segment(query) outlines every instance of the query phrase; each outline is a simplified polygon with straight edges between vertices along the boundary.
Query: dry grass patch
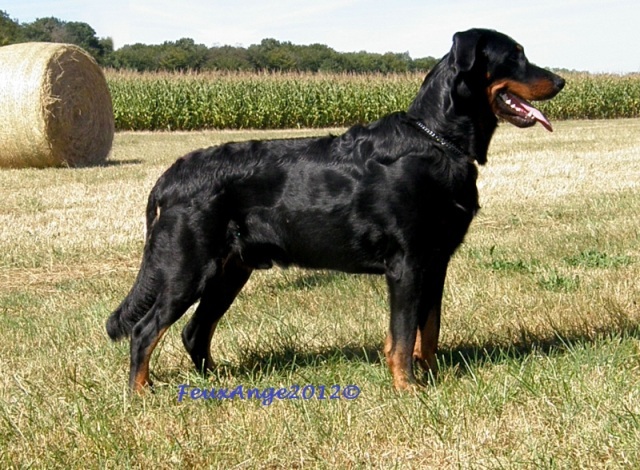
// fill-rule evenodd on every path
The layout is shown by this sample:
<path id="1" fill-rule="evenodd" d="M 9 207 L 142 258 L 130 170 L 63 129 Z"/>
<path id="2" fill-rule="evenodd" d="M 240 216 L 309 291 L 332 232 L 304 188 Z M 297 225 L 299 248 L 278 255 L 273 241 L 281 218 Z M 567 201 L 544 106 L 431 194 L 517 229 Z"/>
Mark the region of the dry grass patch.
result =
<path id="1" fill-rule="evenodd" d="M 128 343 L 110 343 L 103 323 L 131 286 L 141 257 L 145 199 L 155 180 L 176 157 L 193 149 L 230 140 L 305 135 L 309 132 L 213 132 L 182 134 L 125 133 L 116 135 L 113 160 L 108 166 L 78 170 L 12 170 L 0 172 L 0 461 L 2 467 L 39 467 L 388 468 L 637 468 L 640 464 L 640 285 L 640 121 L 559 122 L 555 134 L 501 127 L 480 178 L 482 210 L 452 264 L 445 293 L 440 378 L 416 395 L 396 394 L 380 352 L 388 321 L 385 286 L 382 278 L 292 270 L 255 273 L 216 332 L 213 354 L 218 370 L 206 378 L 193 371 L 178 334 L 186 319 L 171 329 L 159 346 L 151 365 L 157 393 L 132 398 L 127 395 Z M 279 400 L 267 407 L 254 400 L 176 400 L 180 383 L 203 388 L 357 385 L 362 390 L 357 400 Z"/>

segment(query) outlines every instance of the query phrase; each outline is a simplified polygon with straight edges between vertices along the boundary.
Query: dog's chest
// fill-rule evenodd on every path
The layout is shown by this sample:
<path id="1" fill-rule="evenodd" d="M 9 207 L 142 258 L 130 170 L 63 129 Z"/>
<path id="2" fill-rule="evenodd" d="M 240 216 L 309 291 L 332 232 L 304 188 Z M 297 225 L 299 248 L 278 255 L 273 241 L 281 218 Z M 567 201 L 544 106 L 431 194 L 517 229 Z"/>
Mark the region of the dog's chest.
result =
<path id="1" fill-rule="evenodd" d="M 384 202 L 384 212 L 395 221 L 389 226 L 394 226 L 399 232 L 411 239 L 427 240 L 436 245 L 455 249 L 462 241 L 472 220 L 479 210 L 479 200 L 476 182 L 477 178 L 477 168 L 472 163 L 453 166 L 418 164 L 407 165 L 402 172 L 388 175 L 375 198 Z"/>

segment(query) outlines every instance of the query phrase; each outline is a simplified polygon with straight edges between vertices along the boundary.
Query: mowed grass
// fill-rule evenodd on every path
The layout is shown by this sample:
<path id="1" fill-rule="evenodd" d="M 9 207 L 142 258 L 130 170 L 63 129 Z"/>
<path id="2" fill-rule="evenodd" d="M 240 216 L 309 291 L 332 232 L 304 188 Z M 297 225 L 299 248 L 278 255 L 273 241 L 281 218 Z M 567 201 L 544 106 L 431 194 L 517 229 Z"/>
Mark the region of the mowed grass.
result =
<path id="1" fill-rule="evenodd" d="M 127 392 L 128 342 L 111 343 L 103 327 L 107 317 L 127 293 L 137 272 L 143 243 L 144 209 L 148 192 L 159 175 L 177 157 L 193 149 L 232 140 L 310 135 L 309 131 L 274 132 L 118 133 L 109 165 L 87 169 L 4 170 L 0 174 L 0 467 L 133 468 L 639 468 L 640 460 L 640 120 L 557 122 L 555 133 L 501 126 L 492 145 L 488 165 L 480 170 L 481 211 L 463 245 L 453 259 L 445 291 L 439 379 L 416 394 L 394 393 L 381 349 L 388 322 L 386 291 L 383 278 L 289 269 L 255 273 L 217 329 L 212 350 L 219 368 L 208 378 L 195 373 L 181 343 L 180 331 L 189 313 L 161 340 L 151 365 L 156 392 L 132 397 Z M 355 400 L 276 400 L 267 407 L 258 400 L 177 400 L 180 383 L 202 388 L 269 387 L 357 385 L 362 392 Z"/>

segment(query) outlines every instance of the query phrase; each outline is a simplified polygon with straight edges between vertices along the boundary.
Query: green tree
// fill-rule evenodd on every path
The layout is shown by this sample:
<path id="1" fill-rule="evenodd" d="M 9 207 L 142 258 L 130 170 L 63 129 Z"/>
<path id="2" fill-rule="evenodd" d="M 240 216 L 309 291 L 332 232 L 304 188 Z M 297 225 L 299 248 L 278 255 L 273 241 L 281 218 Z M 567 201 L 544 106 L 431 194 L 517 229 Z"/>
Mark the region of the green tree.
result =
<path id="1" fill-rule="evenodd" d="M 6 12 L 0 10 L 0 45 L 29 41 L 60 42 L 76 44 L 90 53 L 102 65 L 144 71 L 167 70 L 171 71 L 200 70 L 249 70 L 327 72 L 369 73 L 373 72 L 392 73 L 401 73 L 409 71 L 429 71 L 438 61 L 429 57 L 413 60 L 407 53 L 393 53 L 379 54 L 364 52 L 339 53 L 324 44 L 298 45 L 269 38 L 248 47 L 216 46 L 209 48 L 189 38 L 183 38 L 173 42 L 169 41 L 159 45 L 132 44 L 115 51 L 112 38 L 98 38 L 95 31 L 89 24 L 80 22 L 66 22 L 54 17 L 40 18 L 31 23 L 21 24 L 10 18 Z"/>
<path id="2" fill-rule="evenodd" d="M 246 49 L 241 47 L 225 46 L 213 47 L 207 51 L 204 68 L 208 70 L 222 70 L 245 71 L 253 70 L 253 66 L 249 58 L 249 55 Z"/>
<path id="3" fill-rule="evenodd" d="M 423 58 L 413 59 L 410 67 L 412 71 L 419 71 L 426 72 L 432 69 L 437 63 L 438 59 L 431 57 L 427 57 Z"/>
<path id="4" fill-rule="evenodd" d="M 107 63 L 110 55 L 113 51 L 113 43 L 111 39 L 100 39 L 96 36 L 96 32 L 89 24 L 82 22 L 66 22 L 54 17 L 36 19 L 34 22 L 25 24 L 22 28 L 22 39 L 29 41 L 65 43 L 74 44 L 81 47 L 96 59 L 99 63 L 103 64 Z"/>
<path id="5" fill-rule="evenodd" d="M 316 72 L 321 70 L 335 58 L 337 54 L 334 50 L 325 45 L 319 44 L 314 44 L 307 46 L 296 46 L 296 49 L 298 66 L 300 70 Z"/>
<path id="6" fill-rule="evenodd" d="M 65 22 L 53 17 L 49 17 L 47 18 L 40 18 L 31 23 L 24 24 L 22 30 L 22 35 L 26 41 L 41 42 L 66 42 Z"/>
<path id="7" fill-rule="evenodd" d="M 80 22 L 69 22 L 64 24 L 64 42 L 65 42 L 77 45 L 81 47 L 97 59 L 102 60 L 104 59 L 106 52 L 103 44 L 96 36 L 96 32 L 91 26 L 86 23 Z"/>
<path id="8" fill-rule="evenodd" d="M 108 66 L 112 66 L 112 58 L 114 51 L 114 46 L 112 38 L 108 37 L 109 38 L 100 38 L 99 41 L 102 52 L 102 57 L 98 61 L 103 65 Z"/>
<path id="9" fill-rule="evenodd" d="M 253 65 L 254 69 L 259 70 L 269 70 L 269 60 L 268 55 L 279 47 L 280 43 L 276 40 L 271 38 L 264 38 L 260 44 L 249 45 L 248 52 L 249 59 Z"/>
<path id="10" fill-rule="evenodd" d="M 127 69 L 139 71 L 143 71 L 158 70 L 158 60 L 156 50 L 157 46 L 150 46 L 139 43 L 131 45 L 126 45 L 114 52 L 111 60 L 114 67 L 120 69 Z"/>
<path id="11" fill-rule="evenodd" d="M 0 46 L 2 46 L 18 42 L 20 34 L 20 27 L 18 22 L 11 19 L 8 14 L 4 11 L 0 10 Z"/>
<path id="12" fill-rule="evenodd" d="M 114 52 L 111 59 L 111 65 L 117 68 L 123 68 L 141 71 L 155 71 L 162 70 L 175 71 L 198 70 L 203 69 L 207 61 L 208 50 L 205 45 L 197 44 L 191 39 L 183 38 L 174 42 L 168 41 L 160 45 L 148 45 L 140 44 L 128 45 Z"/>
<path id="13" fill-rule="evenodd" d="M 411 60 L 408 52 L 406 53 L 400 54 L 388 52 L 384 54 L 381 58 L 381 71 L 385 73 L 401 73 L 409 71 Z"/>

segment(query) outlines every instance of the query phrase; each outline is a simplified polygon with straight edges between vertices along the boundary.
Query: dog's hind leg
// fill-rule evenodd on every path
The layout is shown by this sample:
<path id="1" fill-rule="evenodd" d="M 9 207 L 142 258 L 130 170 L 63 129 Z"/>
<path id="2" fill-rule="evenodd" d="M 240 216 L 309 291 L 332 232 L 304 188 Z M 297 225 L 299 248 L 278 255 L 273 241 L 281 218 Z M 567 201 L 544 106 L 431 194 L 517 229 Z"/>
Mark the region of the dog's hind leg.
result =
<path id="1" fill-rule="evenodd" d="M 213 364 L 210 352 L 210 344 L 218 322 L 230 306 L 249 278 L 252 270 L 241 263 L 238 257 L 232 256 L 225 261 L 219 273 L 207 282 L 199 304 L 193 316 L 182 332 L 182 338 L 184 346 L 189 353 L 197 369 L 202 372 L 213 369 Z"/>
<path id="2" fill-rule="evenodd" d="M 182 316 L 194 301 L 193 294 L 187 295 L 173 295 L 168 290 L 159 295 L 151 309 L 134 327 L 131 335 L 130 352 L 130 369 L 129 386 L 134 391 L 140 391 L 144 386 L 152 384 L 149 375 L 149 364 L 152 353 L 167 329 Z"/>
<path id="3" fill-rule="evenodd" d="M 208 279 L 214 278 L 219 272 L 207 238 L 198 236 L 206 232 L 206 228 L 197 224 L 210 219 L 195 217 L 180 206 L 171 210 L 163 211 L 161 218 L 154 224 L 145 248 L 144 259 L 139 278 L 145 280 L 152 280 L 154 289 L 153 296 L 154 300 L 150 308 L 134 325 L 131 332 L 131 348 L 129 385 L 132 390 L 139 390 L 146 385 L 150 385 L 149 372 L 149 361 L 154 349 L 167 329 L 185 313 L 189 307 L 201 297 Z M 218 237 L 214 236 L 209 238 L 223 240 L 224 235 L 223 231 Z"/>

